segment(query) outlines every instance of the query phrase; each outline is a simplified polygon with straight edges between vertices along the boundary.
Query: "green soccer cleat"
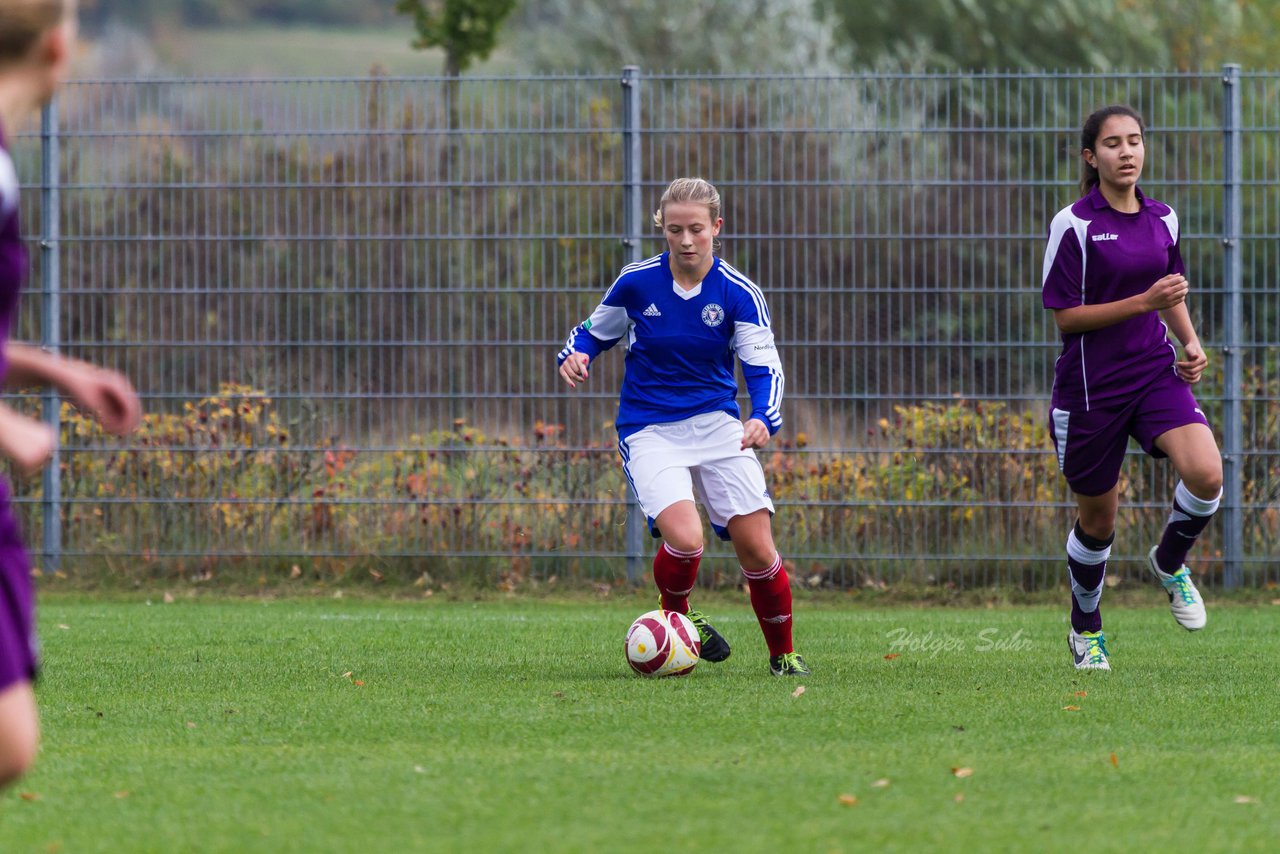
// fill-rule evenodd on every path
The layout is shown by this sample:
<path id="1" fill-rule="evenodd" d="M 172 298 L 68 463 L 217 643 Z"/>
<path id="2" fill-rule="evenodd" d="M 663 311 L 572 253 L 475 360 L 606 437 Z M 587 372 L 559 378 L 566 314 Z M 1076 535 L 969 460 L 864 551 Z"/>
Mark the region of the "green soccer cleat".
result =
<path id="1" fill-rule="evenodd" d="M 775 676 L 808 676 L 810 672 L 803 659 L 798 653 L 791 652 L 770 658 L 770 673 Z"/>
<path id="2" fill-rule="evenodd" d="M 723 636 L 710 624 L 705 614 L 691 607 L 686 615 L 698 631 L 701 645 L 700 659 L 713 663 L 725 661 L 731 654 L 730 646 Z"/>

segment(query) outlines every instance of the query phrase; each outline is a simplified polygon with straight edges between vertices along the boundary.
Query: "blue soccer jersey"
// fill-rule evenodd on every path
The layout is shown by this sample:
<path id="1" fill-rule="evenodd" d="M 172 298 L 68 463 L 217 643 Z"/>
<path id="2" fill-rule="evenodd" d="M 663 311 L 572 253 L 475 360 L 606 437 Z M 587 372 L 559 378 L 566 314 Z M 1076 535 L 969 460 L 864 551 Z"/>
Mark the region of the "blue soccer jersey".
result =
<path id="1" fill-rule="evenodd" d="M 734 357 L 740 362 L 752 405 L 751 417 L 761 420 L 773 435 L 782 425 L 780 407 L 785 380 L 771 329 L 768 307 L 758 286 L 717 257 L 701 283 L 687 291 L 675 283 L 669 264 L 669 252 L 624 267 L 598 307 L 571 333 L 557 360 L 559 364 L 576 352 L 594 358 L 626 337 L 628 349 L 616 425 L 621 440 L 649 425 L 680 421 L 706 412 L 723 411 L 739 419 Z"/>

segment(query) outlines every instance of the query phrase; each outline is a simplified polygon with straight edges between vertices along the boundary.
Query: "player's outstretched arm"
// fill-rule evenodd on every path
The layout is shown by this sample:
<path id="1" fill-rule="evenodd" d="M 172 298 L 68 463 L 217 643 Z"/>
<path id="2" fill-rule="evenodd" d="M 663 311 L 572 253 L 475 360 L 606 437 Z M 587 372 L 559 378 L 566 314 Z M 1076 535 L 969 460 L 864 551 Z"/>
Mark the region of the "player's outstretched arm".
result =
<path id="1" fill-rule="evenodd" d="M 604 299 L 595 309 L 589 317 L 571 331 L 564 346 L 557 355 L 559 376 L 572 388 L 588 379 L 588 364 L 598 355 L 610 349 L 619 342 L 628 329 L 629 319 L 624 303 L 627 291 L 621 276 L 606 294 Z"/>
<path id="2" fill-rule="evenodd" d="M 20 474 L 27 476 L 38 472 L 50 458 L 56 446 L 56 438 L 53 428 L 49 425 L 21 414 L 4 404 L 0 404 L 0 454 L 12 462 Z"/>
<path id="3" fill-rule="evenodd" d="M 29 345 L 11 342 L 4 346 L 9 369 L 5 384 L 11 388 L 28 387 L 32 385 L 51 385 L 68 398 L 79 408 L 95 416 L 107 431 L 117 435 L 127 434 L 137 427 L 142 417 L 141 404 L 136 392 L 127 378 L 117 371 L 96 367 L 80 360 L 64 358 Z"/>

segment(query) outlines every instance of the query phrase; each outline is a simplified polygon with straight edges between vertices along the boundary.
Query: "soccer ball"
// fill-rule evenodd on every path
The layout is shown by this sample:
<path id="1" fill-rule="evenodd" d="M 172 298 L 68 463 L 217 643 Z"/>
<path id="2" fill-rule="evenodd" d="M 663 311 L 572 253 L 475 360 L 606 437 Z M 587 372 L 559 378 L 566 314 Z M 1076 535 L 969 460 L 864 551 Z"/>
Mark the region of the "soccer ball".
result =
<path id="1" fill-rule="evenodd" d="M 686 616 L 675 611 L 655 610 L 641 615 L 631 625 L 626 635 L 625 648 L 628 663 L 635 672 L 643 676 L 658 677 L 685 675 L 692 671 L 699 659 L 701 644 L 696 628 Z"/>

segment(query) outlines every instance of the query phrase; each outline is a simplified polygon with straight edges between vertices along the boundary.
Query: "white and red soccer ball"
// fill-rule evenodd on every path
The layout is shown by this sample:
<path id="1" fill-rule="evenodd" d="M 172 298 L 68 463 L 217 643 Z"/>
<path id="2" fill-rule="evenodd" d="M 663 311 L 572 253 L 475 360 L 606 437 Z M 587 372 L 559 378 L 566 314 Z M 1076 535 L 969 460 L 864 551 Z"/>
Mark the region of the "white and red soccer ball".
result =
<path id="1" fill-rule="evenodd" d="M 697 630 L 687 616 L 673 611 L 655 610 L 643 614 L 634 621 L 627 632 L 625 646 L 627 661 L 634 671 L 642 676 L 657 677 L 686 675 L 693 670 L 700 657 L 701 642 Z"/>

